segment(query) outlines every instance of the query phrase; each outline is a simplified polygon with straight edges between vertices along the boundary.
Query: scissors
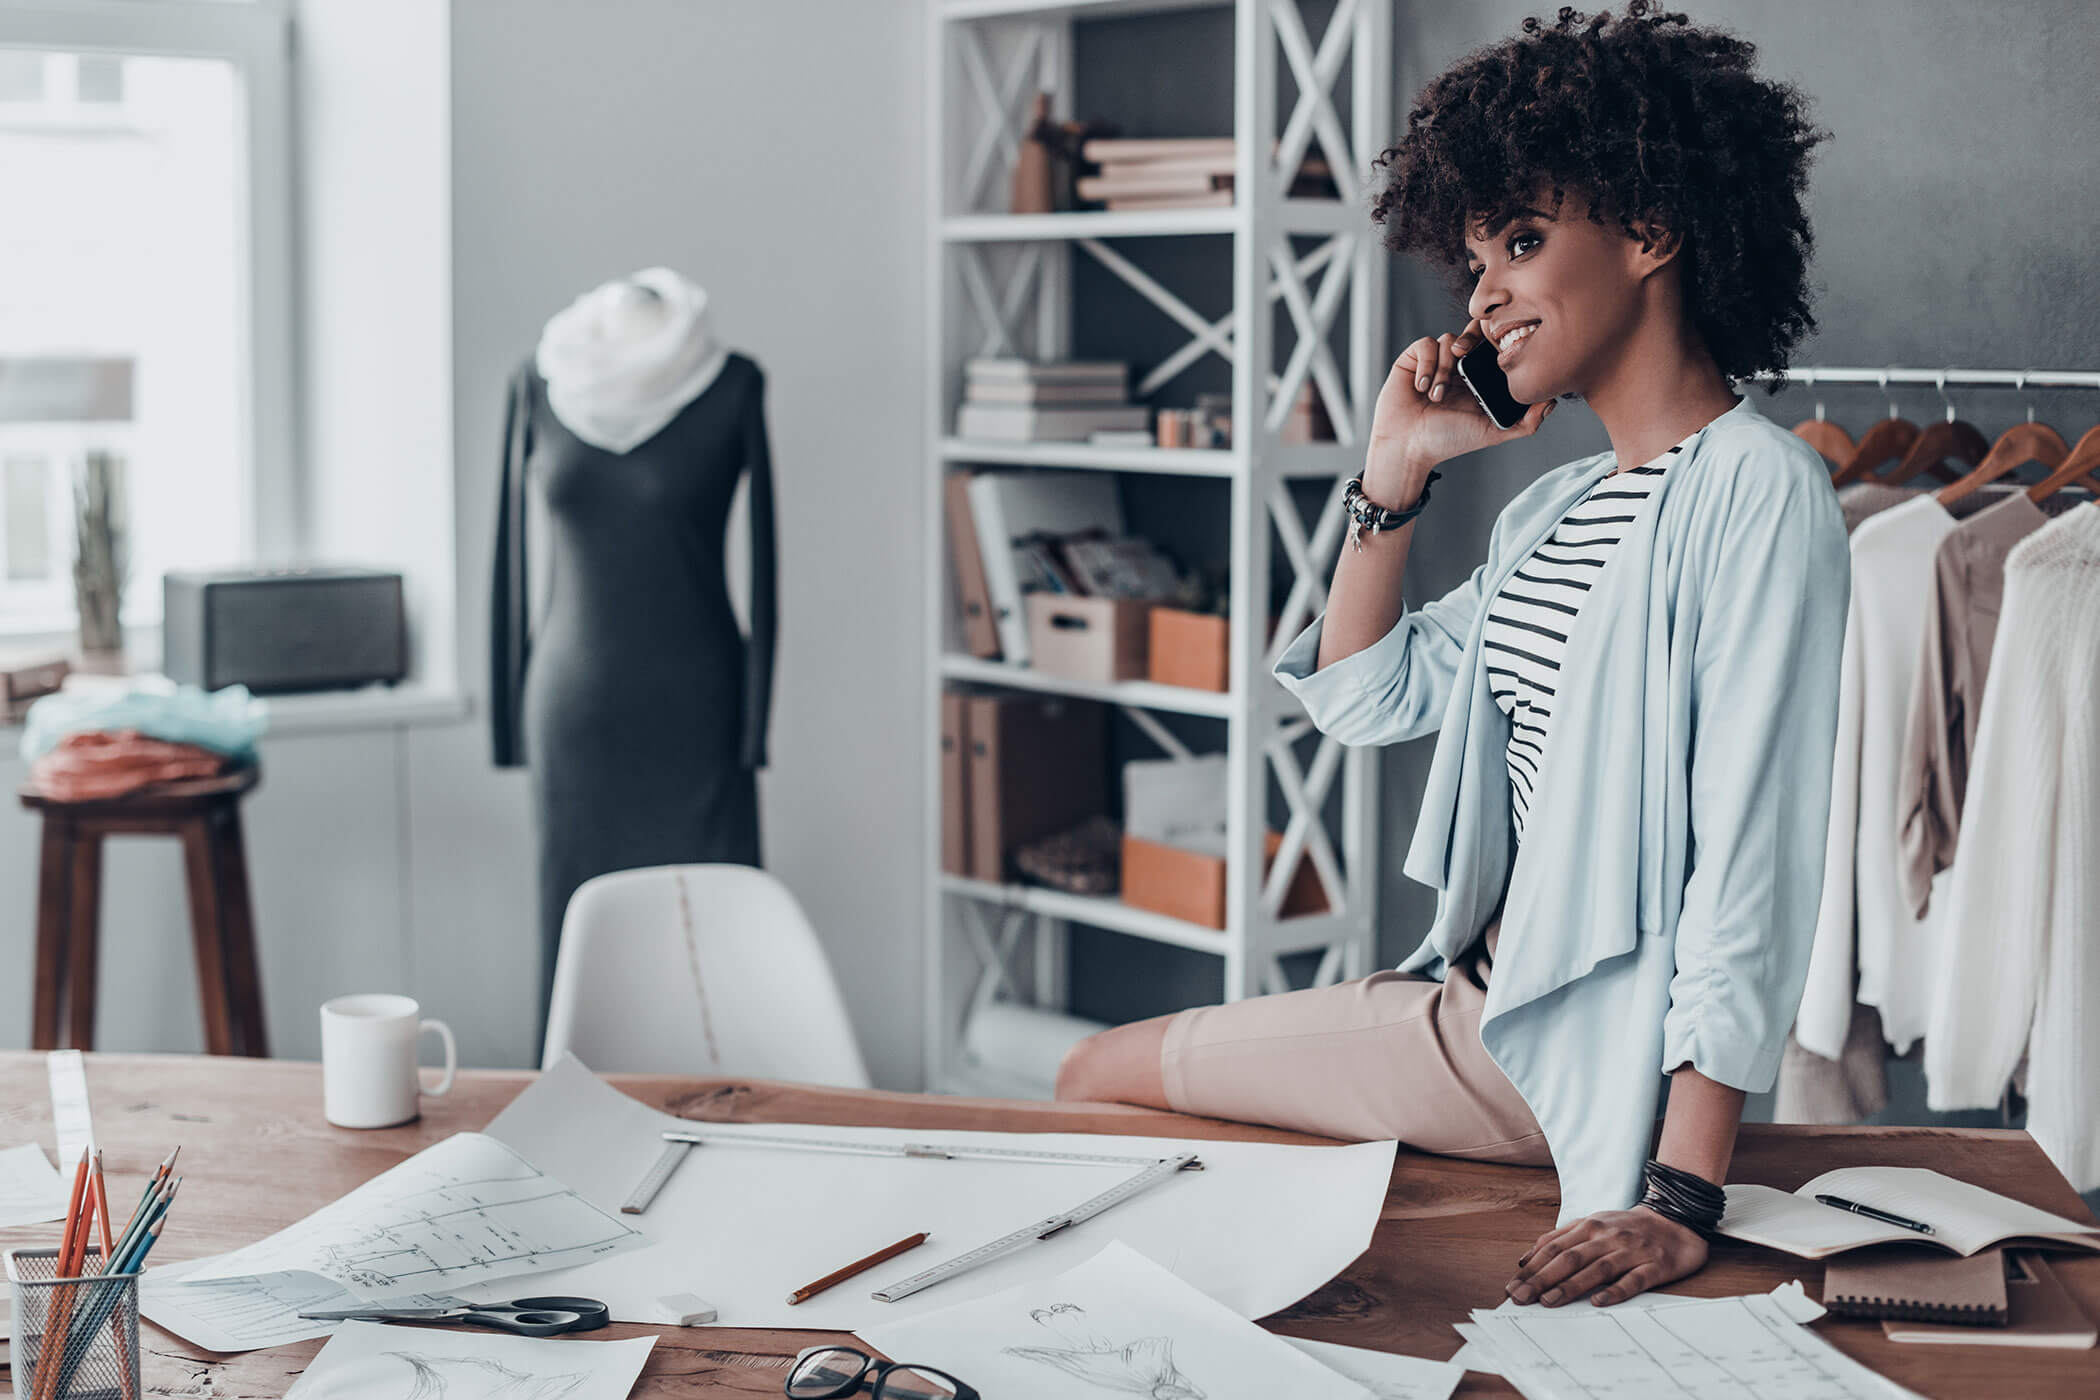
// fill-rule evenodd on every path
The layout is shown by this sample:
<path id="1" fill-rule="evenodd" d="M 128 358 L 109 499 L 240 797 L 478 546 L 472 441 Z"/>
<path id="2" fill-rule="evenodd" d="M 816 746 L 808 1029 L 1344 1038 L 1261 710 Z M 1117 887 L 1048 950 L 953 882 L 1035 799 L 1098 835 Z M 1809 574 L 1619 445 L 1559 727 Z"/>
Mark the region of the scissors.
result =
<path id="1" fill-rule="evenodd" d="M 463 1323 L 494 1328 L 524 1336 L 543 1337 L 571 1331 L 587 1331 L 604 1327 L 609 1321 L 609 1306 L 598 1299 L 557 1295 L 521 1298 L 505 1303 L 475 1304 L 456 1299 L 445 1305 L 416 1307 L 392 1307 L 381 1303 L 369 1307 L 301 1312 L 300 1318 L 314 1320 L 417 1321 L 439 1323 Z"/>

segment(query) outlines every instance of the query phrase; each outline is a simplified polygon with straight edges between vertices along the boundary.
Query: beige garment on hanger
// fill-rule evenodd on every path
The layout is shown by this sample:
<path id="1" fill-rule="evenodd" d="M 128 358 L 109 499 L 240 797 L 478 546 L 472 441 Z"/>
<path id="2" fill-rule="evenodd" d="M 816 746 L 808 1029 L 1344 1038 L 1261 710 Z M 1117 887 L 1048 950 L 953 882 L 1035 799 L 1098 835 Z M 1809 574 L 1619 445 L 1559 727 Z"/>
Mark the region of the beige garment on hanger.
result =
<path id="1" fill-rule="evenodd" d="M 1839 1058 L 1831 1060 L 1804 1048 L 1789 1034 L 1774 1088 L 1773 1121 L 1781 1123 L 1854 1124 L 1887 1106 L 1886 1058 L 1888 1053 L 1877 1010 L 1854 1003 L 1851 1021 Z M 1868 517 L 1920 495 L 1920 488 L 1857 481 L 1836 491 L 1848 534 Z"/>

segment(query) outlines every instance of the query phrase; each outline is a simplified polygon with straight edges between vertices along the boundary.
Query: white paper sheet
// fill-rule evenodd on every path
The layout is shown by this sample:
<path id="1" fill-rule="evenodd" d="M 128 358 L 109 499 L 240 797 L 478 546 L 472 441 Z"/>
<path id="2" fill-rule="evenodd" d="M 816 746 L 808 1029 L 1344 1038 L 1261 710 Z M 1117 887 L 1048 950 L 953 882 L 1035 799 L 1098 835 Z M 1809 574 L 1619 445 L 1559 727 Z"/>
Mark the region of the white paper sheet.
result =
<path id="1" fill-rule="evenodd" d="M 1479 1311 L 1475 1315 L 1475 1344 L 1489 1348 L 1503 1376 L 1532 1400 L 1610 1395 L 1615 1400 L 1677 1400 L 1725 1396 L 1732 1400 L 1916 1400 L 1920 1398 L 1838 1351 L 1792 1317 L 1774 1298 L 1753 1295 L 1634 1310 L 1619 1308 L 1551 1309 L 1547 1315 Z"/>
<path id="2" fill-rule="evenodd" d="M 40 1146 L 30 1143 L 0 1150 L 0 1228 L 63 1219 L 66 1211 L 66 1185 L 44 1155 Z"/>
<path id="3" fill-rule="evenodd" d="M 1111 1242 L 1091 1258 L 1054 1277 L 1031 1279 L 991 1295 L 912 1318 L 861 1329 L 856 1334 L 894 1360 L 937 1367 L 998 1400 L 1062 1400 L 1099 1393 L 1165 1397 L 1289 1396 L 1293 1400 L 1371 1400 L 1367 1387 L 1320 1363 L 1216 1302 L 1126 1244 Z"/>
<path id="4" fill-rule="evenodd" d="M 518 1097 L 486 1130 L 592 1201 L 614 1210 L 660 1153 L 664 1129 L 891 1143 L 926 1142 L 1155 1159 L 1196 1150 L 1207 1169 L 1183 1172 L 1090 1220 L 894 1303 L 874 1302 L 869 1293 L 1059 1211 L 1071 1208 L 1140 1170 L 1140 1165 L 1095 1166 L 835 1155 L 773 1148 L 702 1145 L 688 1155 L 644 1214 L 630 1217 L 652 1247 L 537 1280 L 533 1289 L 602 1297 L 617 1320 L 648 1322 L 659 1296 L 690 1292 L 717 1306 L 719 1326 L 850 1329 L 942 1308 L 1069 1268 L 1119 1238 L 1244 1317 L 1260 1317 L 1289 1305 L 1332 1279 L 1367 1247 L 1389 1184 L 1396 1144 L 1390 1142 L 1331 1147 L 1301 1147 L 1103 1135 L 696 1123 L 671 1117 L 625 1096 L 567 1057 Z M 930 1232 L 928 1243 L 796 1307 L 785 1304 L 790 1291 L 921 1229 Z M 479 1284 L 462 1292 L 484 1301 L 499 1293 Z"/>
<path id="5" fill-rule="evenodd" d="M 656 1337 L 598 1342 L 556 1338 L 525 1338 L 486 1330 L 417 1328 L 354 1321 L 345 1323 L 286 1393 L 285 1400 L 372 1400 L 376 1397 L 411 1397 L 415 1400 L 626 1400 L 647 1360 Z"/>
<path id="6" fill-rule="evenodd" d="M 1492 1315 L 1566 1315 L 1571 1308 L 1605 1311 L 1654 1308 L 1712 1300 L 1693 1295 L 1654 1291 L 1643 1291 L 1601 1309 L 1584 1301 L 1551 1308 L 1541 1303 L 1521 1304 L 1507 1297 L 1497 1308 L 1471 1310 L 1476 1323 Z M 1789 1318 L 1800 1323 L 1812 1322 L 1825 1314 L 1824 1306 L 1807 1295 L 1799 1279 L 1777 1286 L 1765 1295 L 1738 1295 L 1770 1297 Z M 1463 1325 L 1458 1328 L 1468 1343 L 1450 1358 L 1451 1364 L 1490 1374 L 1501 1374 L 1493 1357 L 1486 1348 L 1474 1345 L 1473 1337 Z"/>
<path id="7" fill-rule="evenodd" d="M 342 1323 L 299 1318 L 299 1312 L 358 1307 L 372 1301 L 321 1275 L 304 1270 L 225 1278 L 192 1278 L 209 1271 L 217 1259 L 207 1258 L 148 1270 L 141 1279 L 140 1307 L 145 1318 L 207 1351 L 233 1353 L 332 1335 Z M 448 1306 L 452 1300 L 440 1295 L 414 1295 L 408 1298 L 388 1298 L 396 1306 Z"/>
<path id="8" fill-rule="evenodd" d="M 83 1053 L 75 1048 L 50 1051 L 47 1056 L 47 1073 L 59 1167 L 69 1177 L 82 1155 L 93 1150 L 94 1138 L 91 1108 L 86 1084 Z"/>
<path id="9" fill-rule="evenodd" d="M 1465 1368 L 1454 1364 L 1295 1337 L 1283 1337 L 1284 1341 L 1339 1373 L 1365 1386 L 1377 1400 L 1447 1400 L 1462 1380 Z"/>
<path id="10" fill-rule="evenodd" d="M 557 1270 L 644 1242 L 611 1208 L 601 1209 L 503 1143 L 479 1134 L 459 1133 L 429 1148 L 259 1243 L 216 1257 L 190 1275 L 199 1279 L 271 1274 L 300 1269 L 317 1273 L 365 1296 L 448 1290 L 470 1283 Z"/>

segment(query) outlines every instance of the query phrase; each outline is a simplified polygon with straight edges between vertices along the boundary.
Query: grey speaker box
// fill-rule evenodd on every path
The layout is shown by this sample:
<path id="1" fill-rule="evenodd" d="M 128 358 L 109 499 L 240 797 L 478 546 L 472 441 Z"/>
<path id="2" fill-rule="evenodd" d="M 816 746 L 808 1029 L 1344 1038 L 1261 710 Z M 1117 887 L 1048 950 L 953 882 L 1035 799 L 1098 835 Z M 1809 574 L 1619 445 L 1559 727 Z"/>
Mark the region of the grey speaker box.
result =
<path id="1" fill-rule="evenodd" d="M 351 567 L 310 567 L 167 573 L 164 577 L 163 671 L 170 679 L 212 690 L 239 683 L 258 693 L 280 693 L 398 682 L 407 672 L 407 638 L 402 575 Z"/>

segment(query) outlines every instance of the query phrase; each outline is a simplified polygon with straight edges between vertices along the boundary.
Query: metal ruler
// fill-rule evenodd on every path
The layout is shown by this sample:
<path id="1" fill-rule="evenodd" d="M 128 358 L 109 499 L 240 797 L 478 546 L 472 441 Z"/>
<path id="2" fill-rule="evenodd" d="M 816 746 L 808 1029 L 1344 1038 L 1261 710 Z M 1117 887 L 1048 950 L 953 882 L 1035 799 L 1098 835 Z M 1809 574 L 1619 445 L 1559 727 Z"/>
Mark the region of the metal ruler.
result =
<path id="1" fill-rule="evenodd" d="M 915 1143 L 889 1144 L 752 1134 L 713 1134 L 667 1130 L 660 1135 L 666 1142 L 675 1144 L 733 1146 L 744 1145 L 860 1155 L 960 1160 L 995 1160 L 1088 1165 L 1150 1165 L 1163 1159 L 1146 1156 L 1119 1156 L 1033 1151 L 1025 1149 Z M 1189 1170 L 1203 1169 L 1193 1153 L 1173 1160 L 1185 1161 Z"/>
<path id="2" fill-rule="evenodd" d="M 662 1153 L 620 1208 L 623 1214 L 640 1214 L 645 1211 L 676 1168 L 691 1149 L 692 1144 L 683 1142 L 667 1142 Z"/>
<path id="3" fill-rule="evenodd" d="M 1073 1225 L 1095 1216 L 1186 1169 L 1201 1169 L 1195 1153 L 1157 1160 L 1143 1171 L 1068 1211 L 1048 1217 L 948 1260 L 870 1295 L 878 1301 L 894 1302 L 1035 1241 L 1046 1239 Z"/>

